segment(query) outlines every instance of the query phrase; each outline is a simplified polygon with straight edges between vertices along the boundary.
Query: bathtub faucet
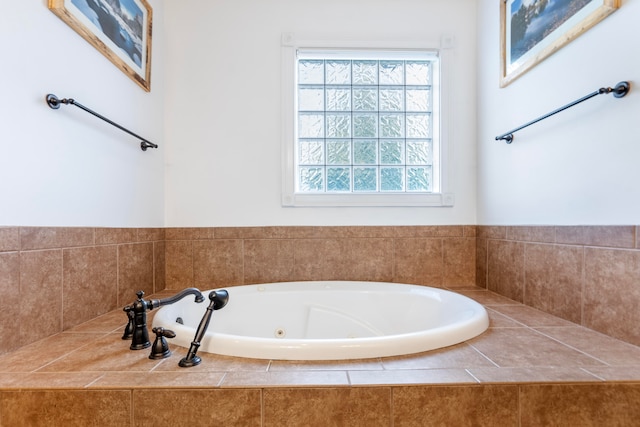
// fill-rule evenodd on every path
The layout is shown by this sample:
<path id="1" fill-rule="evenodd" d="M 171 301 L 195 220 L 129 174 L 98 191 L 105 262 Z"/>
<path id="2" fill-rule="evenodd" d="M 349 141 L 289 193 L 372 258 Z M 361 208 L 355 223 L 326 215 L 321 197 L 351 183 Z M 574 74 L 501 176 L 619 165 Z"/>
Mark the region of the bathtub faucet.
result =
<path id="1" fill-rule="evenodd" d="M 132 339 L 130 349 L 135 350 L 140 350 L 148 347 L 151 345 L 147 328 L 146 315 L 147 311 L 166 305 L 173 304 L 188 295 L 195 295 L 195 302 L 200 303 L 205 299 L 201 292 L 196 288 L 187 288 L 173 296 L 161 299 L 143 300 L 144 292 L 141 290 L 136 293 L 138 299 L 131 304 L 122 308 L 127 314 L 129 321 L 125 329 L 122 339 Z"/>

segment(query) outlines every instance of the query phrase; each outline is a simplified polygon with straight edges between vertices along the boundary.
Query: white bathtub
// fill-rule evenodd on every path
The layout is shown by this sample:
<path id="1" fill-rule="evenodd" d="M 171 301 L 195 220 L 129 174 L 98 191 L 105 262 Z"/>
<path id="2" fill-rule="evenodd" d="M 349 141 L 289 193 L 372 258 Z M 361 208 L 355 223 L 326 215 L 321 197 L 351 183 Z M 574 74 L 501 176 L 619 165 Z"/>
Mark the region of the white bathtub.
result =
<path id="1" fill-rule="evenodd" d="M 489 324 L 487 313 L 483 306 L 465 296 L 438 288 L 392 283 L 335 281 L 317 282 L 291 282 L 240 286 L 225 288 L 229 293 L 228 305 L 214 312 L 206 334 L 198 351 L 233 356 L 266 359 L 299 360 L 330 360 L 381 357 L 416 353 L 448 346 L 468 340 L 484 332 Z M 168 343 L 189 348 L 199 323 L 209 303 L 208 297 L 202 304 L 195 303 L 192 298 L 184 298 L 176 303 L 160 308 L 153 318 L 153 327 L 161 326 L 177 333 Z M 207 297 L 209 292 L 202 292 Z"/>

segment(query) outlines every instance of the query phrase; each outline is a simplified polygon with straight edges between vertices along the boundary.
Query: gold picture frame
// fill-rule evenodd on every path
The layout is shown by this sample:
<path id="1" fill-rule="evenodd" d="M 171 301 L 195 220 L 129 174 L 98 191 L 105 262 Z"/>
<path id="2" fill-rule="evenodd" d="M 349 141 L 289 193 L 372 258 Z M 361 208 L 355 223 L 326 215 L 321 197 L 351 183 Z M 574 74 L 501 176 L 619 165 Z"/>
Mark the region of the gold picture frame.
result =
<path id="1" fill-rule="evenodd" d="M 48 8 L 72 28 L 147 92 L 150 92 L 152 26 L 152 9 L 146 0 L 48 0 Z"/>
<path id="2" fill-rule="evenodd" d="M 620 0 L 563 0 L 551 2 L 547 0 L 500 0 L 500 13 L 501 35 L 500 45 L 501 57 L 501 64 L 500 87 L 506 86 L 565 45 L 599 22 L 619 8 Z"/>

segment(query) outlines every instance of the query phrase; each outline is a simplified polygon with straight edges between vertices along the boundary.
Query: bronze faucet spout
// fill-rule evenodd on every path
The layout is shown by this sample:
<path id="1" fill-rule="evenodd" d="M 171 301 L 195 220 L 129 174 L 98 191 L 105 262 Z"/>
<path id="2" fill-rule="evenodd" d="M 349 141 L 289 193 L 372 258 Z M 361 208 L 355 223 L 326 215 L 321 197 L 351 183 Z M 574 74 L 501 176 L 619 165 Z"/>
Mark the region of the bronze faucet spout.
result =
<path id="1" fill-rule="evenodd" d="M 173 296 L 161 299 L 154 299 L 149 301 L 150 304 L 149 309 L 158 308 L 162 306 L 172 304 L 180 300 L 188 295 L 195 295 L 195 303 L 200 303 L 204 301 L 204 297 L 200 291 L 196 288 L 187 288 L 181 291 Z"/>
<path id="2" fill-rule="evenodd" d="M 137 292 L 137 300 L 122 309 L 128 314 L 129 322 L 125 329 L 123 339 L 131 338 L 132 342 L 129 349 L 138 350 L 146 348 L 151 345 L 147 328 L 146 317 L 146 312 L 165 305 L 172 304 L 178 301 L 188 295 L 195 295 L 195 302 L 200 303 L 204 301 L 204 297 L 200 291 L 196 288 L 188 288 L 171 297 L 161 299 L 143 300 L 144 292 L 141 290 Z"/>

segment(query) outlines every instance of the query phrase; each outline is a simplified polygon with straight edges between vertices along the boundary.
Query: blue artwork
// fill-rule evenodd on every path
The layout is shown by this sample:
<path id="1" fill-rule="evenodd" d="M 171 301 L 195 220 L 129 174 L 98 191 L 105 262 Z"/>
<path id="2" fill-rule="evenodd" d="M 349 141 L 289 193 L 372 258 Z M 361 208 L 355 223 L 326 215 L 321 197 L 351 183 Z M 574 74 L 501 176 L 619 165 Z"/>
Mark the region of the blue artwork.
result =
<path id="1" fill-rule="evenodd" d="M 510 18 L 511 29 L 510 52 L 511 64 L 516 61 L 543 40 L 556 29 L 594 0 L 516 0 L 511 3 Z"/>
<path id="2" fill-rule="evenodd" d="M 110 40 L 128 56 L 138 67 L 142 67 L 142 51 L 144 31 L 144 16 L 143 12 L 133 0 L 71 0 L 71 3 L 79 10 Z"/>

